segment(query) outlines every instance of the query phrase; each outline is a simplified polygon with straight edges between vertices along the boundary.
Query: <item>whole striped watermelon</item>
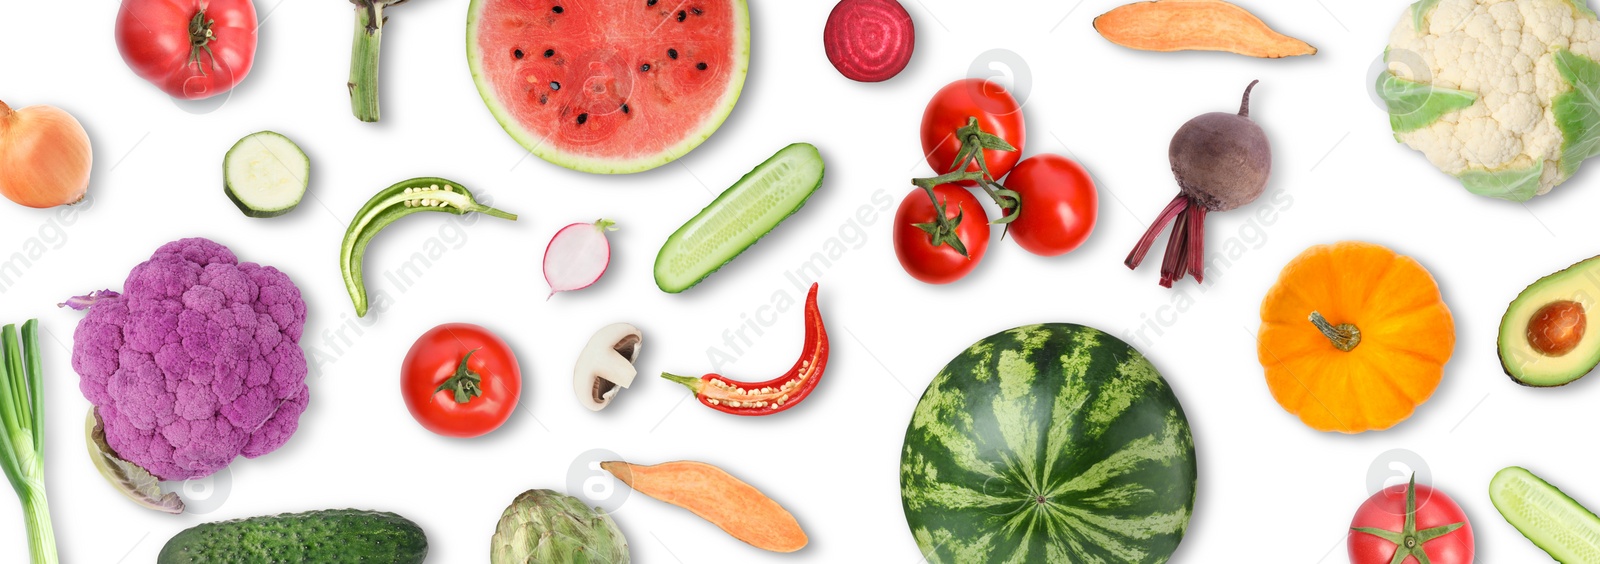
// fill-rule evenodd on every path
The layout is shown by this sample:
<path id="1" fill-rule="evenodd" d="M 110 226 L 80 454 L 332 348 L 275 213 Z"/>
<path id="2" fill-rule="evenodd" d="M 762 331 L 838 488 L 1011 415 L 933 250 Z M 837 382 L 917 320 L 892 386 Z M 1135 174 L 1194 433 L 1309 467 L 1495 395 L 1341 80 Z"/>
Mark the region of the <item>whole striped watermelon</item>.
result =
<path id="1" fill-rule="evenodd" d="M 901 461 L 901 494 L 907 521 L 923 554 L 930 563 L 1157 563 L 1167 561 L 1181 541 L 1193 509 L 1197 471 L 1193 440 L 1181 406 L 1167 383 L 1143 355 L 1119 339 L 1092 328 L 1068 323 L 1019 327 L 979 341 L 948 363 L 929 384 L 907 430 Z"/>

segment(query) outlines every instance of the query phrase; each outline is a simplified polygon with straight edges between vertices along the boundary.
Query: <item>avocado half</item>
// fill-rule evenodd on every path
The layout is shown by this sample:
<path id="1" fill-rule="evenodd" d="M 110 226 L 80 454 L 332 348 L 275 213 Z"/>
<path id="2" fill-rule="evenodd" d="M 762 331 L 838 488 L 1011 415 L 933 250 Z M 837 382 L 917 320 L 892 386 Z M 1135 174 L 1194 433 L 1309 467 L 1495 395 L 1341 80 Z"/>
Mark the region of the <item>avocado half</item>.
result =
<path id="1" fill-rule="evenodd" d="M 1519 384 L 1535 387 L 1550 387 L 1566 385 L 1586 375 L 1600 363 L 1600 317 L 1595 310 L 1600 294 L 1600 257 L 1594 257 L 1540 279 L 1527 287 L 1511 302 L 1501 322 L 1498 337 L 1498 353 L 1505 372 Z"/>

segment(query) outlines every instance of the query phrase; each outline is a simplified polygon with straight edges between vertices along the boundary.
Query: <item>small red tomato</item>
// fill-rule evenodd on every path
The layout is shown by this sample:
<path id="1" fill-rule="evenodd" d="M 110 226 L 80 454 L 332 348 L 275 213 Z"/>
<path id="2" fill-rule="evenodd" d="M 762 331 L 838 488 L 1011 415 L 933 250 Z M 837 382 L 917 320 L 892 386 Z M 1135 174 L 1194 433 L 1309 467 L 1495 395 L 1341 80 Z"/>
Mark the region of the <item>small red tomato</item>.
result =
<path id="1" fill-rule="evenodd" d="M 944 206 L 945 217 L 953 220 L 959 216 L 961 220 L 956 226 L 954 234 L 967 251 L 966 256 L 949 244 L 935 244 L 934 235 L 918 225 L 932 225 L 937 214 L 932 201 L 923 189 L 915 189 L 904 198 L 897 211 L 893 227 L 895 251 L 901 265 L 914 279 L 931 284 L 947 284 L 963 278 L 973 270 L 984 256 L 990 239 L 990 228 L 986 212 L 970 191 L 952 184 L 936 186 L 934 192 Z"/>
<path id="2" fill-rule="evenodd" d="M 515 356 L 504 341 L 480 326 L 461 323 L 439 325 L 420 336 L 408 353 L 401 368 L 401 391 L 408 410 L 421 425 L 436 434 L 463 438 L 480 436 L 498 428 L 507 420 L 519 401 L 521 388 L 520 372 Z"/>
<path id="3" fill-rule="evenodd" d="M 1095 185 L 1086 170 L 1077 163 L 1059 155 L 1041 154 L 1024 160 L 1011 170 L 1004 183 L 1005 187 L 1017 192 L 1022 203 L 1019 215 L 1009 226 L 1009 235 L 1028 252 L 1043 256 L 1058 256 L 1076 249 L 1089 237 L 1095 225 L 1098 211 L 1098 198 Z"/>
<path id="4" fill-rule="evenodd" d="M 920 133 L 923 151 L 931 168 L 938 174 L 950 172 L 963 141 L 957 134 L 957 130 L 967 125 L 970 118 L 976 118 L 978 126 L 984 131 L 999 137 L 1013 146 L 1017 151 L 985 149 L 982 153 L 990 173 L 996 180 L 1003 177 L 1018 163 L 1025 139 L 1025 125 L 1020 105 L 1001 85 L 982 79 L 970 78 L 953 82 L 939 90 L 929 102 L 922 119 Z M 967 167 L 967 171 L 979 171 L 974 162 Z M 973 186 L 973 182 L 963 180 L 962 185 Z"/>
<path id="5" fill-rule="evenodd" d="M 137 75 L 155 85 L 172 97 L 183 99 L 202 99 L 226 92 L 243 80 L 251 69 L 257 46 L 257 17 L 251 0 L 123 0 L 116 21 L 116 43 L 125 62 Z"/>
<path id="6" fill-rule="evenodd" d="M 1473 531 L 1462 508 L 1444 493 L 1425 485 L 1416 485 L 1413 476 L 1412 487 L 1401 485 L 1388 487 L 1373 495 L 1359 507 L 1353 520 L 1348 538 L 1350 564 L 1420 564 L 1425 561 L 1434 564 L 1470 564 L 1474 561 L 1475 548 Z M 1408 555 L 1397 559 L 1400 552 Z M 1420 553 L 1426 560 L 1417 557 Z"/>

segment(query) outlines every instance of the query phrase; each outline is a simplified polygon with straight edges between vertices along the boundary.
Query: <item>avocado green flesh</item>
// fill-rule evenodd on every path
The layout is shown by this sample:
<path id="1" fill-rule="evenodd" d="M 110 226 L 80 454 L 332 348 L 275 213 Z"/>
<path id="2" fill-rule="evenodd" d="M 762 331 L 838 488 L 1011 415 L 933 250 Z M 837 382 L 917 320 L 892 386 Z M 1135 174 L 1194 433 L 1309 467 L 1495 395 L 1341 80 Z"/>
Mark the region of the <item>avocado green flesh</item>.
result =
<path id="1" fill-rule="evenodd" d="M 1586 375 L 1600 363 L 1600 312 L 1595 312 L 1595 306 L 1600 297 L 1600 257 L 1595 257 L 1540 279 L 1529 286 L 1512 301 L 1502 320 L 1498 339 L 1500 360 L 1507 374 L 1521 384 L 1538 387 L 1562 386 Z M 1533 348 L 1527 338 L 1528 324 L 1543 306 L 1560 301 L 1573 301 L 1583 306 L 1585 313 L 1584 339 L 1572 350 L 1559 356 L 1548 356 Z"/>
<path id="2" fill-rule="evenodd" d="M 736 257 L 800 208 L 821 184 L 826 166 L 816 147 L 806 143 L 795 143 L 782 149 L 747 174 L 673 234 L 658 253 L 654 271 L 657 284 L 665 292 L 678 293 L 692 287 Z"/>

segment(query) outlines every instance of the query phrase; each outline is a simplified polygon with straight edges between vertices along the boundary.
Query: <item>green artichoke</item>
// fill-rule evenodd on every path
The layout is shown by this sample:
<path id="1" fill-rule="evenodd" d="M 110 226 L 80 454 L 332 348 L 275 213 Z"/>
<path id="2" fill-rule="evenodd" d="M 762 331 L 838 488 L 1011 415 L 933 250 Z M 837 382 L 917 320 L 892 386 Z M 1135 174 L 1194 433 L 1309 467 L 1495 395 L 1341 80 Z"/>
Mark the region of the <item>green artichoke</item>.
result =
<path id="1" fill-rule="evenodd" d="M 549 490 L 537 489 L 521 493 L 503 513 L 492 539 L 491 564 L 625 564 L 630 561 L 627 542 L 621 531 L 609 516 L 597 508 L 592 509 L 576 498 Z"/>

